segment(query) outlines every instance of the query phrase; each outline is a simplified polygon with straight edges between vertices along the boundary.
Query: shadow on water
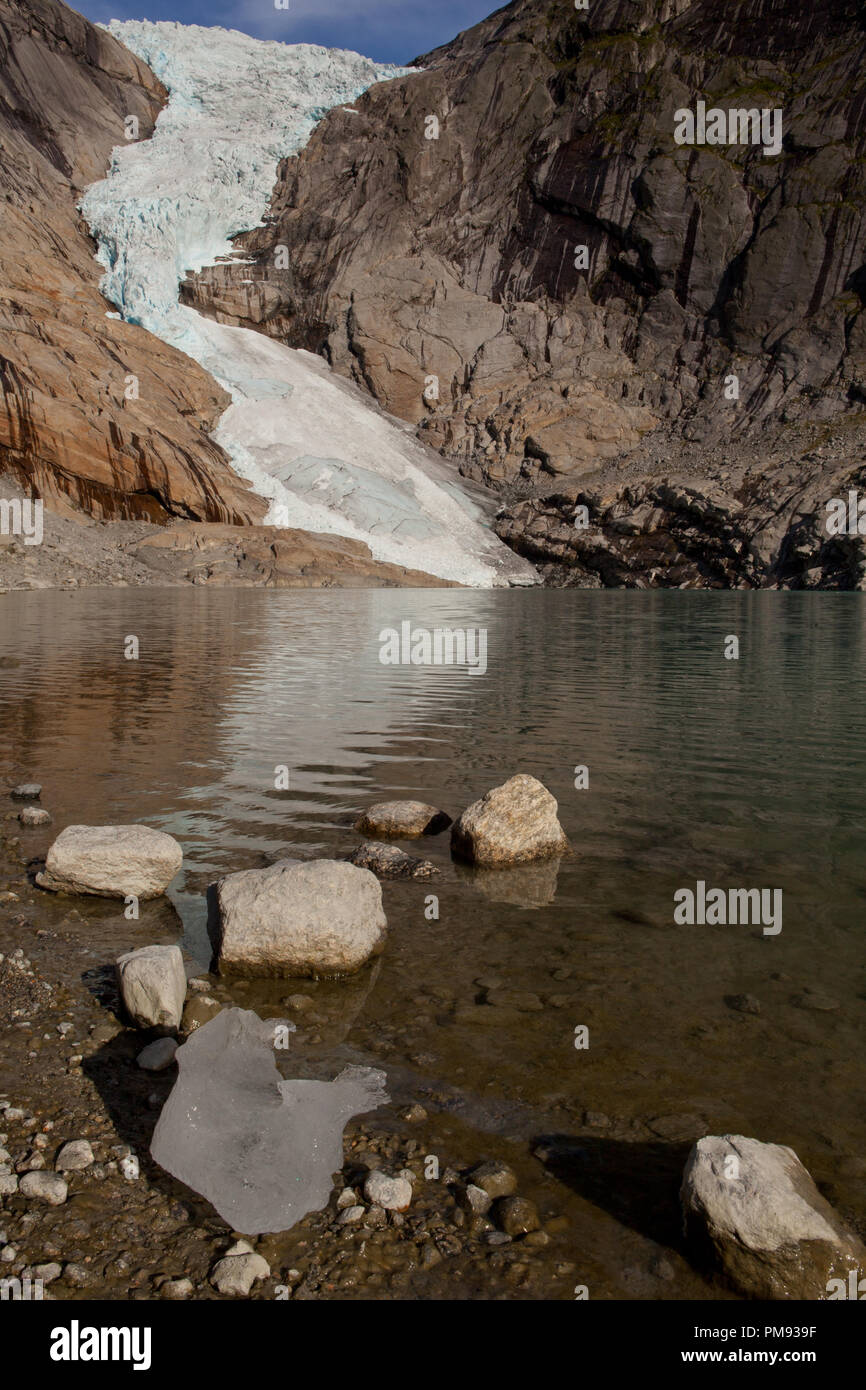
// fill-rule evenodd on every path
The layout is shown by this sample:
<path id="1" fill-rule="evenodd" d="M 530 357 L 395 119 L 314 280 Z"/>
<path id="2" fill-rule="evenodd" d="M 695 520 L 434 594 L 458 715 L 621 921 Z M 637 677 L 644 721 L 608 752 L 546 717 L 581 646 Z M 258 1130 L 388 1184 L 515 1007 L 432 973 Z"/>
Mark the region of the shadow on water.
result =
<path id="1" fill-rule="evenodd" d="M 563 1133 L 536 1136 L 532 1146 L 534 1154 L 556 1178 L 583 1199 L 606 1211 L 622 1224 L 659 1244 L 686 1254 L 679 1198 L 683 1170 L 692 1143 L 630 1142 L 593 1136 L 574 1137 Z"/>

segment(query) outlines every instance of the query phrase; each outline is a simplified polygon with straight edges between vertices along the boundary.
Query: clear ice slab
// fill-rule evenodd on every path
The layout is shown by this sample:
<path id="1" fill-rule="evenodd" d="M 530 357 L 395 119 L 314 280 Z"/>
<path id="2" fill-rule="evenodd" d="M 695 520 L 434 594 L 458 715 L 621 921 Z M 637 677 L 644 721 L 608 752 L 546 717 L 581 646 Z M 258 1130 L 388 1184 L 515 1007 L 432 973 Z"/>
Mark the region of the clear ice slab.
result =
<path id="1" fill-rule="evenodd" d="M 343 1167 L 343 1129 L 350 1118 L 388 1102 L 383 1071 L 356 1066 L 346 1067 L 333 1081 L 282 1080 L 275 1061 L 277 1029 L 295 1029 L 281 1020 L 262 1020 L 253 1012 L 232 1007 L 195 1031 L 176 1053 L 179 1076 L 158 1120 L 151 1146 L 152 1157 L 164 1169 L 209 1200 L 232 1229 L 248 1235 L 286 1231 L 309 1212 L 324 1208 L 333 1188 L 333 1174 Z"/>

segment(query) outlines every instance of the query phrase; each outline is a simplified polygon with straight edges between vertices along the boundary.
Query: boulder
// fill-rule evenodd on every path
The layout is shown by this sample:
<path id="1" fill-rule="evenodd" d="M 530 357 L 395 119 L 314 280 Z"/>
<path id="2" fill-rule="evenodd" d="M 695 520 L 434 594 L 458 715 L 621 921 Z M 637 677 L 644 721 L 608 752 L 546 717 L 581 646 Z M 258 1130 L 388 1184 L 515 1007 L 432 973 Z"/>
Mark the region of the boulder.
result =
<path id="1" fill-rule="evenodd" d="M 417 801 L 408 800 L 379 803 L 366 810 L 355 824 L 355 830 L 364 835 L 398 838 L 419 838 L 426 835 L 436 835 L 451 825 L 451 818 L 445 813 L 430 805 Z"/>
<path id="2" fill-rule="evenodd" d="M 169 835 L 142 825 L 100 826 L 71 825 L 61 832 L 48 851 L 45 870 L 37 875 L 36 881 L 41 887 L 52 890 L 119 898 L 134 896 L 140 899 L 151 899 L 161 895 L 181 868 L 183 851 L 177 841 Z"/>
<path id="3" fill-rule="evenodd" d="M 369 871 L 341 861 L 323 860 L 307 863 L 284 859 L 262 870 L 247 870 L 224 877 L 215 887 L 216 920 L 211 927 L 216 937 L 219 968 L 223 972 L 249 976 L 284 977 L 352 974 L 383 948 L 387 927 L 379 881 Z"/>
<path id="4" fill-rule="evenodd" d="M 439 871 L 431 862 L 415 858 L 397 847 L 365 840 L 350 856 L 349 862 L 357 866 L 368 870 L 383 879 L 413 878 L 420 879 L 428 879 L 435 876 Z"/>
<path id="5" fill-rule="evenodd" d="M 452 828 L 452 852 L 458 857 L 482 866 L 495 867 L 551 858 L 563 853 L 568 843 L 557 818 L 557 801 L 538 780 L 528 774 L 519 774 L 490 791 L 464 811 Z"/>
<path id="6" fill-rule="evenodd" d="M 117 961 L 118 976 L 121 995 L 127 1011 L 137 1026 L 142 1028 L 161 1027 L 176 1029 L 181 1021 L 186 991 L 186 980 L 181 950 L 178 946 L 152 945 L 123 954 Z"/>
<path id="7" fill-rule="evenodd" d="M 685 1166 L 681 1194 L 686 1233 L 701 1253 L 712 1257 L 741 1295 L 761 1299 L 827 1299 L 831 1279 L 847 1280 L 851 1270 L 866 1271 L 866 1249 L 856 1236 L 846 1229 L 792 1149 L 736 1135 L 702 1137 L 693 1148 Z"/>

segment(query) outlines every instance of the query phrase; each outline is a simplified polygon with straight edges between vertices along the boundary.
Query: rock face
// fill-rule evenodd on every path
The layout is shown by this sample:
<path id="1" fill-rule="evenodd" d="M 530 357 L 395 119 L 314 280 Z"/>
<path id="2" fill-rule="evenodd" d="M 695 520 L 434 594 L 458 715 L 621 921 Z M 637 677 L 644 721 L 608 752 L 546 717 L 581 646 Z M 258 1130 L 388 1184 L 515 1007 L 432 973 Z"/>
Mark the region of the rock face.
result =
<path id="1" fill-rule="evenodd" d="M 285 860 L 261 870 L 248 870 L 227 876 L 218 882 L 215 893 L 218 920 L 212 924 L 220 971 L 237 975 L 281 977 L 352 974 L 383 947 L 387 926 L 379 882 L 371 872 L 344 862 L 325 860 L 308 863 Z"/>
<path id="2" fill-rule="evenodd" d="M 452 851 L 457 857 L 482 866 L 495 867 L 551 858 L 564 852 L 568 843 L 557 818 L 557 802 L 538 780 L 526 774 L 519 774 L 487 793 L 464 811 L 452 828 Z"/>
<path id="3" fill-rule="evenodd" d="M 866 125 L 858 76 L 866 58 L 866 39 L 856 5 L 838 0 L 820 8 L 741 0 L 594 0 L 586 12 L 545 0 L 517 0 L 418 62 L 424 71 L 385 84 L 322 120 L 304 151 L 282 164 L 268 222 L 238 241 L 255 264 L 223 264 L 187 281 L 187 299 L 222 322 L 242 324 L 325 354 L 336 369 L 359 382 L 472 477 L 503 491 L 508 513 L 497 533 L 522 554 L 551 567 L 547 580 L 583 584 L 813 584 L 819 549 L 798 523 L 796 485 L 804 455 L 823 448 L 828 425 L 845 430 L 847 474 L 866 463 L 866 221 L 864 217 Z M 579 480 L 641 453 L 646 436 L 657 429 L 686 448 L 698 495 L 691 506 L 663 493 L 683 491 L 667 473 L 667 447 L 644 459 L 630 494 L 614 474 L 586 535 L 574 536 L 572 503 Z M 741 144 L 676 143 L 677 114 L 701 101 L 710 109 L 782 112 L 781 148 L 769 153 L 746 132 Z M 773 422 L 787 428 L 764 501 L 755 495 L 767 470 L 752 441 Z M 707 476 L 699 457 L 717 447 L 730 454 Z"/>
<path id="4" fill-rule="evenodd" d="M 93 516 L 163 520 L 172 515 L 240 523 L 262 519 L 266 507 L 230 469 L 225 454 L 207 437 L 228 402 L 228 395 L 186 356 L 168 348 L 139 328 L 107 317 L 91 242 L 75 208 L 85 186 L 104 175 L 113 146 L 124 143 L 127 118 L 137 120 L 139 139 L 149 138 L 166 92 L 148 68 L 114 39 L 56 0 L 0 0 L 0 338 L 0 464 L 51 506 L 77 505 Z M 138 379 L 138 398 L 132 400 L 131 377 Z"/>
<path id="5" fill-rule="evenodd" d="M 186 980 L 182 954 L 178 946 L 151 945 L 125 954 L 118 958 L 117 967 L 120 990 L 125 1008 L 137 1026 L 142 1028 L 161 1027 L 176 1029 L 181 1021 L 186 991 Z"/>
<path id="6" fill-rule="evenodd" d="M 846 1279 L 852 1269 L 866 1270 L 866 1250 L 856 1236 L 846 1230 L 792 1149 L 736 1135 L 703 1137 L 691 1151 L 684 1173 L 681 1195 L 687 1233 L 703 1250 L 709 1249 L 739 1292 L 749 1297 L 765 1299 L 827 1299 L 830 1279 Z"/>
<path id="7" fill-rule="evenodd" d="M 51 890 L 120 898 L 132 895 L 141 899 L 153 899 L 163 893 L 182 866 L 182 850 L 177 841 L 167 834 L 142 825 L 95 827 L 74 824 L 61 832 L 48 851 L 45 870 L 37 875 L 36 881 L 42 887 Z"/>
<path id="8" fill-rule="evenodd" d="M 418 838 L 422 836 L 438 834 L 451 823 L 451 817 L 434 807 L 417 801 L 394 801 L 375 805 L 364 812 L 355 824 L 355 830 L 364 835 L 398 838 Z"/>
<path id="9" fill-rule="evenodd" d="M 342 1132 L 350 1116 L 376 1108 L 386 1101 L 383 1072 L 348 1066 L 334 1081 L 281 1080 L 275 1061 L 275 1020 L 262 1021 L 250 1011 L 229 1008 L 192 1035 L 176 1054 L 180 1074 L 155 1128 L 151 1152 L 157 1163 L 207 1198 L 233 1229 L 249 1234 L 287 1230 L 307 1213 L 325 1206 L 332 1190 L 333 1173 L 343 1166 Z"/>

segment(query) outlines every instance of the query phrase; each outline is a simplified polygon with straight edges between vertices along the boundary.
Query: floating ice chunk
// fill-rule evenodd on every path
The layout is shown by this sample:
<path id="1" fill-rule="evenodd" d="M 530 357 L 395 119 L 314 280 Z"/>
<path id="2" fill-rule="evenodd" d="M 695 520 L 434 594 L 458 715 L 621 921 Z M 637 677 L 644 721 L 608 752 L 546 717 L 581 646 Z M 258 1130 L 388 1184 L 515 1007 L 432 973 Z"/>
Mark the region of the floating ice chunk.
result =
<path id="1" fill-rule="evenodd" d="M 175 1054 L 180 1074 L 158 1120 L 150 1151 L 159 1165 L 209 1200 L 233 1229 L 248 1234 L 285 1231 L 309 1212 L 326 1206 L 333 1186 L 333 1174 L 343 1166 L 342 1133 L 349 1118 L 387 1103 L 384 1072 L 356 1066 L 345 1068 L 333 1081 L 281 1080 L 273 1051 L 281 1030 L 295 1028 L 281 1020 L 262 1020 L 253 1012 L 232 1007 L 197 1030 Z"/>

